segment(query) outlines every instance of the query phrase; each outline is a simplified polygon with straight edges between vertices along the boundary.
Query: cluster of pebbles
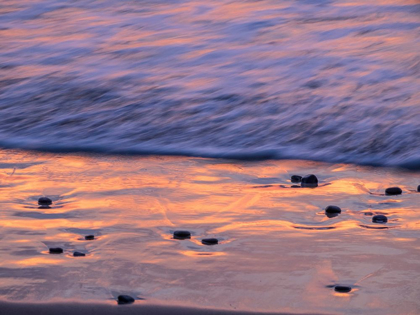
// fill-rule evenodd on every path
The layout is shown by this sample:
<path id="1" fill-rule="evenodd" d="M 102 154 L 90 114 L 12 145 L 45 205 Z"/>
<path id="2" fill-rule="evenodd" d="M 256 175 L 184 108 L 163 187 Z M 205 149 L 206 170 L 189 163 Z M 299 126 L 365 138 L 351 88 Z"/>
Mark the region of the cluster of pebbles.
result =
<path id="1" fill-rule="evenodd" d="M 126 295 L 120 295 L 117 297 L 117 301 L 119 305 L 130 304 L 134 303 L 135 299 L 133 297 Z M 38 199 L 38 205 L 42 208 L 48 208 L 52 205 L 52 201 L 50 198 L 46 197 L 42 197 Z M 49 253 L 52 254 L 61 254 L 64 252 L 63 248 L 57 247 L 51 247 L 53 248 L 49 248 Z M 73 257 L 85 257 L 86 255 L 87 254 L 78 251 L 74 251 L 76 252 L 73 252 Z M 95 236 L 93 235 L 87 235 L 83 238 L 88 241 L 92 240 L 95 240 Z"/>
<path id="2" fill-rule="evenodd" d="M 301 187 L 306 187 L 313 188 L 318 187 L 318 180 L 316 176 L 311 174 L 305 176 L 293 175 L 291 177 L 291 182 L 295 184 L 301 183 L 300 184 Z M 342 211 L 340 207 L 334 205 L 330 205 L 325 208 L 325 215 L 330 218 L 338 216 Z M 402 195 L 402 189 L 398 187 L 390 187 L 385 190 L 385 196 Z M 333 287 L 336 292 L 341 293 L 348 293 L 352 291 L 352 288 L 349 286 L 338 285 L 334 285 L 330 287 Z M 374 215 L 372 218 L 372 223 L 384 224 L 388 222 L 388 218 L 384 215 Z M 420 184 L 417 188 L 417 192 L 420 192 Z"/>
<path id="3" fill-rule="evenodd" d="M 295 175 L 291 176 L 291 183 L 300 183 L 301 187 L 313 188 L 318 187 L 318 178 L 312 174 L 304 176 Z M 340 207 L 334 205 L 330 205 L 325 208 L 325 215 L 331 218 L 339 215 L 342 211 Z M 177 230 L 173 232 L 173 239 L 182 240 L 191 239 L 191 232 L 183 230 Z M 133 297 L 126 295 L 118 295 L 117 300 L 119 305 L 134 303 L 135 299 Z M 390 187 L 385 190 L 385 195 L 389 196 L 402 194 L 402 189 L 398 187 Z M 371 218 L 373 223 L 383 224 L 387 223 L 388 219 L 385 215 L 375 215 Z M 352 291 L 351 286 L 333 285 L 334 290 L 339 293 L 348 293 Z M 39 206 L 42 207 L 49 208 L 52 204 L 52 200 L 47 197 L 41 197 L 38 201 Z M 210 246 L 219 244 L 219 240 L 216 238 L 206 238 L 201 240 L 201 244 Z M 49 254 L 61 254 L 64 252 L 62 248 L 56 247 L 58 248 L 49 248 Z M 87 254 L 76 251 L 73 254 L 74 257 L 83 257 Z M 83 238 L 86 240 L 95 240 L 95 235 L 87 235 Z M 420 193 L 420 184 L 416 189 Z"/>
<path id="4" fill-rule="evenodd" d="M 300 183 L 302 187 L 311 187 L 313 188 L 318 186 L 318 180 L 316 176 L 312 174 L 304 176 L 294 175 L 291 176 L 291 183 Z M 325 212 L 326 216 L 330 217 L 334 217 L 339 215 L 342 211 L 340 207 L 334 205 L 330 205 L 325 208 Z M 402 195 L 402 189 L 398 187 L 390 187 L 385 190 L 385 196 Z M 388 222 L 388 218 L 384 215 L 375 215 L 371 218 L 373 223 L 378 223 L 382 224 Z M 417 188 L 417 192 L 420 192 L 420 184 Z"/>
<path id="5" fill-rule="evenodd" d="M 182 230 L 176 230 L 178 231 L 174 231 L 173 236 L 174 239 L 183 240 L 187 239 L 191 239 L 191 232 Z M 203 245 L 217 245 L 219 242 L 220 241 L 216 238 L 206 238 L 201 241 Z"/>
<path id="6" fill-rule="evenodd" d="M 173 232 L 173 239 L 182 240 L 191 239 L 191 232 L 183 230 L 178 230 Z M 117 298 L 118 305 L 131 304 L 135 302 L 135 300 L 133 297 L 126 295 L 119 295 Z M 47 197 L 42 197 L 38 199 L 38 205 L 42 208 L 49 208 L 52 204 L 52 200 Z M 205 238 L 200 241 L 204 245 L 215 245 L 219 244 L 219 240 L 216 238 Z M 52 247 L 48 249 L 50 254 L 60 254 L 64 253 L 63 248 L 57 247 Z M 73 253 L 73 257 L 84 257 L 87 255 L 81 252 L 75 251 Z M 88 241 L 95 240 L 95 235 L 87 235 L 83 238 Z"/>

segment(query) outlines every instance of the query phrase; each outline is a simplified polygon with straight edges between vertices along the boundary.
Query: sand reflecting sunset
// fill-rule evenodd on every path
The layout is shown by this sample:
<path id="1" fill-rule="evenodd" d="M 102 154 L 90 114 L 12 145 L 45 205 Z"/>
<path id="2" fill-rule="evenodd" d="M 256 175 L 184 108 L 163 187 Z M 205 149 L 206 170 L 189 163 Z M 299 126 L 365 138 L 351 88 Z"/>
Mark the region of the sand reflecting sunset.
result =
<path id="1" fill-rule="evenodd" d="M 415 205 L 420 195 L 412 190 L 420 180 L 420 175 L 406 177 L 403 171 L 355 166 L 293 161 L 240 162 L 195 158 L 165 157 L 133 157 L 41 154 L 16 151 L 1 151 L 1 189 L 2 215 L 0 219 L 2 260 L 0 266 L 4 276 L 0 288 L 1 299 L 13 299 L 16 288 L 24 301 L 67 299 L 105 301 L 113 297 L 113 293 L 123 291 L 145 299 L 144 303 L 176 304 L 180 300 L 184 305 L 230 309 L 234 305 L 237 309 L 265 311 L 296 309 L 303 311 L 334 312 L 343 307 L 353 309 L 368 308 L 374 313 L 391 310 L 404 303 L 409 311 L 416 300 L 415 295 L 400 294 L 402 287 L 420 288 L 412 274 L 418 271 L 420 212 Z M 294 188 L 289 179 L 292 174 L 316 173 L 320 182 L 317 188 Z M 382 191 L 391 184 L 398 185 L 404 190 L 401 196 L 385 196 Z M 326 216 L 323 209 L 330 204 L 339 206 L 343 212 L 332 219 Z M 44 194 L 53 200 L 52 208 L 38 208 L 37 199 Z M 191 239 L 175 240 L 171 234 L 176 230 L 191 231 Z M 349 293 L 334 292 L 329 286 L 335 284 L 350 285 L 354 289 Z M 387 224 L 371 223 L 373 214 L 387 214 Z M 218 238 L 220 244 L 209 246 L 201 244 L 201 239 L 208 237 Z M 62 247 L 65 252 L 60 255 L 48 254 L 50 247 Z M 85 253 L 87 257 L 72 257 L 74 250 Z M 84 240 L 87 234 L 95 235 L 95 240 Z"/>

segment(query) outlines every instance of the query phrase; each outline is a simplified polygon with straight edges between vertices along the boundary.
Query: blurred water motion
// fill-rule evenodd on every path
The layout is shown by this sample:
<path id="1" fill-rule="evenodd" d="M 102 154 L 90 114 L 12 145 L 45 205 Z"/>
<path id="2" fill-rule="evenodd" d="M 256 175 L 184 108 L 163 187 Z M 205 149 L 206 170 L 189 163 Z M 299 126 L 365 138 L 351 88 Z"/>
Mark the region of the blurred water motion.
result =
<path id="1" fill-rule="evenodd" d="M 411 175 L 386 169 L 289 161 L 243 162 L 193 158 L 156 157 L 140 158 L 38 154 L 15 151 L 0 151 L 1 214 L 0 219 L 0 299 L 25 302 L 64 299 L 105 302 L 120 294 L 142 297 L 145 303 L 177 304 L 240 310 L 310 312 L 352 314 L 361 310 L 370 314 L 414 314 L 419 308 L 418 293 L 420 288 L 418 277 L 420 268 L 419 239 L 420 212 L 418 206 L 419 194 L 410 190 L 420 182 L 420 174 Z M 329 184 L 316 188 L 290 188 L 290 175 L 316 173 L 322 184 Z M 343 212 L 333 219 L 325 216 L 324 209 L 329 204 L 341 206 Z M 52 209 L 38 209 L 37 200 L 42 194 L 53 199 Z M 191 240 L 173 240 L 172 232 L 179 229 L 191 231 Z M 383 196 L 384 188 L 397 185 L 404 190 L 401 196 Z M 372 214 L 388 215 L 388 224 L 372 224 Z M 338 284 L 354 288 L 349 294 L 335 293 L 331 286 Z M 201 245 L 201 238 L 217 237 L 221 244 L 213 246 Z M 63 247 L 63 255 L 48 255 L 48 247 Z M 72 258 L 73 251 L 86 252 L 86 257 Z M 84 235 L 95 234 L 95 241 L 85 241 Z"/>
<path id="2" fill-rule="evenodd" d="M 186 1 L 174 0 L 144 1 L 79 0 L 75 1 L 41 0 L 2 0 L 0 6 L 0 143 L 3 147 L 114 152 L 182 154 L 211 157 L 262 157 L 315 159 L 327 161 L 420 166 L 420 106 L 420 55 L 419 51 L 420 3 L 414 0 L 376 1 L 338 0 Z"/>

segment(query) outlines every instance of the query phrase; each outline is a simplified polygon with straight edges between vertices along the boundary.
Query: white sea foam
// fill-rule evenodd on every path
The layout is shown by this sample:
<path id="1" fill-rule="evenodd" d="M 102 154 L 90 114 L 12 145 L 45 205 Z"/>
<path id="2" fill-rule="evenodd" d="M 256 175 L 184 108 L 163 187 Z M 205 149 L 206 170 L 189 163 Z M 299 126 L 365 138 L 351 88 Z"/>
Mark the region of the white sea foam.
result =
<path id="1" fill-rule="evenodd" d="M 17 148 L 72 151 L 76 150 L 125 153 L 156 154 L 179 154 L 218 157 L 245 158 L 295 158 L 382 165 L 401 165 L 416 167 L 420 165 L 420 36 L 420 3 L 411 0 L 387 1 L 221 1 L 99 1 L 7 0 L 0 3 L 0 146 Z"/>

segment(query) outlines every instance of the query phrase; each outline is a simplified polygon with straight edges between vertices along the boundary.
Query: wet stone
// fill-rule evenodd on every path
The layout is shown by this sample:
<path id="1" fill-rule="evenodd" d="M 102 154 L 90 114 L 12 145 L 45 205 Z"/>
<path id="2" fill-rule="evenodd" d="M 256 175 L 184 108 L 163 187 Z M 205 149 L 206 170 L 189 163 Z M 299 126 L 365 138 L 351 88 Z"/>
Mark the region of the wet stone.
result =
<path id="1" fill-rule="evenodd" d="M 49 253 L 52 254 L 59 254 L 63 253 L 63 249 L 62 248 L 58 248 L 58 247 L 56 248 L 49 248 Z"/>
<path id="2" fill-rule="evenodd" d="M 85 240 L 94 240 L 95 238 L 95 236 L 93 235 L 86 235 L 85 238 Z"/>
<path id="3" fill-rule="evenodd" d="M 214 238 L 205 238 L 207 239 L 202 239 L 202 244 L 205 245 L 214 245 L 218 244 L 218 239 Z"/>
<path id="4" fill-rule="evenodd" d="M 294 183 L 300 183 L 302 180 L 302 176 L 296 175 L 292 175 L 291 178 L 291 182 Z"/>
<path id="5" fill-rule="evenodd" d="M 334 287 L 334 289 L 336 292 L 343 293 L 347 293 L 351 291 L 352 289 L 352 288 L 348 286 L 344 286 L 338 285 Z"/>
<path id="6" fill-rule="evenodd" d="M 325 208 L 325 213 L 330 214 L 337 214 L 341 213 L 341 208 L 337 206 L 331 205 L 330 205 Z"/>
<path id="7" fill-rule="evenodd" d="M 119 295 L 117 299 L 118 300 L 118 304 L 121 305 L 127 304 L 131 304 L 135 302 L 135 299 L 133 297 L 126 295 Z"/>
<path id="8" fill-rule="evenodd" d="M 42 197 L 38 199 L 38 204 L 41 206 L 48 206 L 52 204 L 52 200 L 50 198 L 46 197 Z"/>
<path id="9" fill-rule="evenodd" d="M 420 192 L 420 185 L 418 185 L 417 190 L 417 192 Z"/>
<path id="10" fill-rule="evenodd" d="M 76 257 L 84 257 L 87 255 L 85 253 L 79 252 L 77 252 L 77 251 L 73 253 L 73 256 Z"/>
<path id="11" fill-rule="evenodd" d="M 397 187 L 390 187 L 385 190 L 385 194 L 388 195 L 398 195 L 402 194 L 402 192 L 401 188 Z"/>
<path id="12" fill-rule="evenodd" d="M 308 175 L 307 175 L 303 177 L 302 176 L 301 186 L 304 187 L 317 187 L 318 185 L 318 180 L 316 176 L 312 174 Z"/>
<path id="13" fill-rule="evenodd" d="M 188 231 L 175 231 L 173 234 L 173 238 L 175 239 L 179 239 L 181 240 L 186 239 L 190 239 L 191 237 L 191 233 Z"/>
<path id="14" fill-rule="evenodd" d="M 375 223 L 386 223 L 388 220 L 386 216 L 384 215 L 376 215 L 372 217 L 372 222 Z"/>

